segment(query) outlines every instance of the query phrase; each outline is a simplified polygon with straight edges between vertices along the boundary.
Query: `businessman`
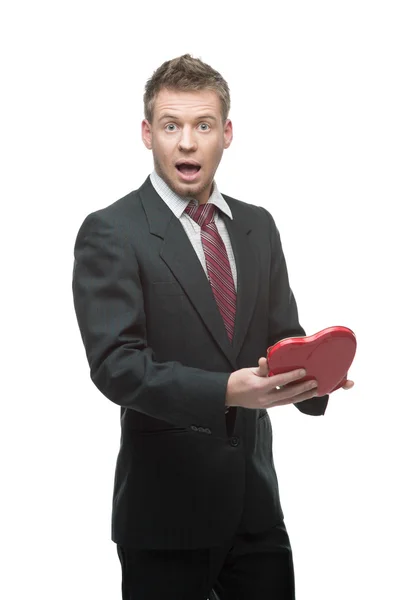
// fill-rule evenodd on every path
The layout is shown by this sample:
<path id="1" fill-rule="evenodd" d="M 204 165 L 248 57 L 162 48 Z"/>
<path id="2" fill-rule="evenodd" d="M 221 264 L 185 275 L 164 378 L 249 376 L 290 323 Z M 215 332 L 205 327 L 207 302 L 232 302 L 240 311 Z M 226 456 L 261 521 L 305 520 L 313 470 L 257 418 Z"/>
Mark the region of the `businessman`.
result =
<path id="1" fill-rule="evenodd" d="M 214 591 L 221 600 L 292 600 L 295 596 L 294 571 L 290 542 L 284 523 L 272 453 L 272 428 L 267 409 L 291 403 L 305 415 L 324 415 L 329 396 L 317 397 L 317 381 L 299 383 L 300 371 L 269 377 L 265 349 L 284 337 L 306 335 L 298 320 L 297 306 L 290 285 L 278 229 L 270 213 L 247 194 L 243 202 L 219 192 L 214 177 L 223 154 L 233 140 L 229 88 L 222 76 L 206 63 L 187 54 L 160 65 L 145 86 L 142 140 L 153 155 L 154 169 L 138 190 L 86 217 L 76 238 L 73 283 L 74 305 L 94 384 L 108 399 L 120 406 L 121 442 L 116 464 L 112 513 L 112 535 L 122 567 L 122 596 L 124 600 L 204 600 Z M 262 197 L 262 174 L 256 173 L 258 196 Z M 347 380 L 344 389 L 354 386 Z"/>

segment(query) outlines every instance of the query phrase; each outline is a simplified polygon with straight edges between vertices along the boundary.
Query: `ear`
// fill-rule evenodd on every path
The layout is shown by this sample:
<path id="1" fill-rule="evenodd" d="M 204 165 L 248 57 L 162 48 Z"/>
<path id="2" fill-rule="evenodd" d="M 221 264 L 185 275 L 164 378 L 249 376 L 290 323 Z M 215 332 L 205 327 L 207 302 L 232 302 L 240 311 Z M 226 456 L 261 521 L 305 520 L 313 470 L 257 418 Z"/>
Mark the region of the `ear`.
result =
<path id="1" fill-rule="evenodd" d="M 141 127 L 142 131 L 142 138 L 143 142 L 147 149 L 152 149 L 152 134 L 151 125 L 147 119 L 143 119 Z"/>
<path id="2" fill-rule="evenodd" d="M 232 123 L 230 119 L 227 119 L 224 126 L 224 149 L 227 149 L 230 145 L 232 141 L 233 137 L 233 134 Z"/>

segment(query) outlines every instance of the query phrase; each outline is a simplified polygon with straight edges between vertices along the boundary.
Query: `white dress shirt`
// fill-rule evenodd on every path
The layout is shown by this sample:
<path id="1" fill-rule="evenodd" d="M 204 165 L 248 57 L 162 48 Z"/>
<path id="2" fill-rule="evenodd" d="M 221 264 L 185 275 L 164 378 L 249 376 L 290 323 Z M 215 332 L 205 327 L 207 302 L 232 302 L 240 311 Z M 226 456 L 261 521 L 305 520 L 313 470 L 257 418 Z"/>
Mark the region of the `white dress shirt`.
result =
<path id="1" fill-rule="evenodd" d="M 207 274 L 206 261 L 201 239 L 201 227 L 184 212 L 191 199 L 198 204 L 197 200 L 187 197 L 182 197 L 176 194 L 154 170 L 150 175 L 151 182 L 159 195 L 182 224 L 206 274 Z M 215 213 L 215 224 L 220 235 L 225 245 L 232 272 L 235 288 L 237 291 L 237 276 L 236 265 L 229 235 L 224 222 L 217 210 Z M 231 211 L 227 203 L 219 192 L 215 180 L 213 183 L 213 190 L 208 202 L 213 204 L 231 219 L 233 219 Z"/>

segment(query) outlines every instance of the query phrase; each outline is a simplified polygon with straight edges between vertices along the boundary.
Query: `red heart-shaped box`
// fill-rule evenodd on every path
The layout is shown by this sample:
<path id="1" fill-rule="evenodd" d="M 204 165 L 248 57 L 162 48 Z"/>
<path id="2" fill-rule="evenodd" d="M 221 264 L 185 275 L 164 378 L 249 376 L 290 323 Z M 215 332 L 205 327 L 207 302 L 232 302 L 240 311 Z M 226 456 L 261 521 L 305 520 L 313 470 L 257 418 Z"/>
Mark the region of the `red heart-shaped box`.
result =
<path id="1" fill-rule="evenodd" d="M 355 356 L 357 344 L 355 334 L 350 329 L 340 326 L 334 326 L 325 329 L 311 336 L 285 338 L 267 349 L 267 358 L 270 376 L 302 368 L 306 369 L 306 376 L 293 383 L 297 383 L 315 378 L 318 383 L 317 395 L 322 396 L 330 393 L 341 387 L 345 383 L 349 369 Z"/>

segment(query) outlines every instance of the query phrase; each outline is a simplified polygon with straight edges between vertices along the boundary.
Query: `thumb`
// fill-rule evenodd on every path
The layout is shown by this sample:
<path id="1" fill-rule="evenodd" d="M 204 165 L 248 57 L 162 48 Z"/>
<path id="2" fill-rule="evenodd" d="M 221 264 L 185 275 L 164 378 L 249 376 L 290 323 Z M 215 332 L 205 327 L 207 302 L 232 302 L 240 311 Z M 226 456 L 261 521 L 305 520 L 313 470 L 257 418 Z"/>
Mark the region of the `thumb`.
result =
<path id="1" fill-rule="evenodd" d="M 262 377 L 267 377 L 269 372 L 268 365 L 268 363 L 266 357 L 260 357 L 258 361 L 258 368 L 255 369 L 255 374 Z"/>

